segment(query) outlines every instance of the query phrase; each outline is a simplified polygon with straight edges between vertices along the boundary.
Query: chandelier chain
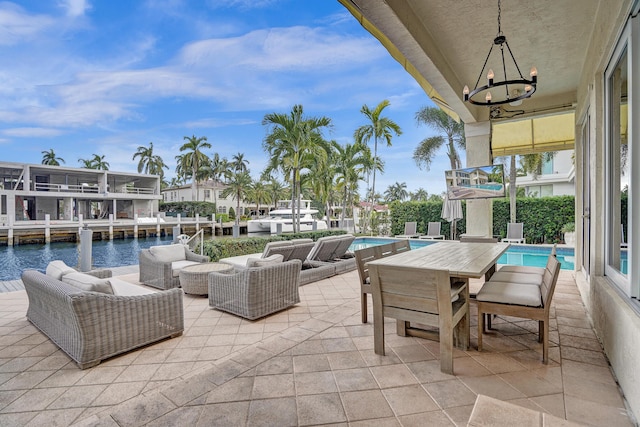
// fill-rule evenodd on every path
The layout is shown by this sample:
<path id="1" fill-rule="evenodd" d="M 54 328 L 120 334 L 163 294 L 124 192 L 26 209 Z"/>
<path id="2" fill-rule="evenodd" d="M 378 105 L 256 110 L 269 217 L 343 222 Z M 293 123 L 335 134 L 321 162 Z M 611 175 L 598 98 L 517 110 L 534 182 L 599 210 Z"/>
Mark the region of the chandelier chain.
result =
<path id="1" fill-rule="evenodd" d="M 502 34 L 501 27 L 501 0 L 498 0 L 498 35 Z"/>

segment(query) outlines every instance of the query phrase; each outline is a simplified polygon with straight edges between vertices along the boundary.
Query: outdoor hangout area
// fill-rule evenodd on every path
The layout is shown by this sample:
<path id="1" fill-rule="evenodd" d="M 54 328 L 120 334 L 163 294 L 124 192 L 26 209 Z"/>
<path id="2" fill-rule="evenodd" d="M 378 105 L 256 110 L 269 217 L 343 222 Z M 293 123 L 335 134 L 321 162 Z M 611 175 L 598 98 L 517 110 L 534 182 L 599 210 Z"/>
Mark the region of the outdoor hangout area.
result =
<path id="1" fill-rule="evenodd" d="M 337 250 L 345 239 L 353 242 L 354 236 L 343 234 L 312 242 L 292 240 L 282 244 L 267 244 L 264 251 L 253 256 L 215 262 L 187 261 L 190 250 L 179 243 L 149 251 L 179 269 L 175 286 L 164 289 L 143 282 L 142 267 L 132 266 L 81 273 L 59 262 L 52 262 L 45 273 L 26 272 L 23 277 L 26 290 L 0 294 L 0 377 L 2 381 L 0 425 L 173 425 L 177 424 L 234 425 L 295 425 L 379 423 L 394 425 L 492 425 L 522 417 L 550 425 L 561 422 L 579 425 L 633 425 L 621 393 L 587 317 L 572 271 L 560 270 L 554 254 L 549 255 L 547 268 L 496 265 L 496 261 L 509 247 L 509 243 L 445 241 L 412 250 L 409 239 L 391 240 L 352 252 Z M 302 265 L 311 259 L 327 257 L 327 264 L 349 261 L 349 267 L 301 285 Z M 181 259 L 169 261 L 171 251 Z M 305 252 L 304 260 L 290 257 Z"/>

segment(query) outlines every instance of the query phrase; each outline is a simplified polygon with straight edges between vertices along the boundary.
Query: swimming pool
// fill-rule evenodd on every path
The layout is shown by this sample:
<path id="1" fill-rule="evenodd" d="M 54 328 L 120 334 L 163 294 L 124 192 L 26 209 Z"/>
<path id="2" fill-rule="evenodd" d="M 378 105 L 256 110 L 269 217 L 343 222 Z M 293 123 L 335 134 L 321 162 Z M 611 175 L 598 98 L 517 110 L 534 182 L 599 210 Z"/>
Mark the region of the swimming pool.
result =
<path id="1" fill-rule="evenodd" d="M 498 259 L 498 264 L 545 267 L 548 257 L 551 252 L 551 246 L 523 245 L 513 245 Z M 574 270 L 574 252 L 573 248 L 557 248 L 557 257 L 561 264 L 561 269 L 570 270 Z M 364 238 L 356 238 L 350 248 L 351 250 L 355 250 L 386 243 L 395 239 L 383 238 L 374 238 L 366 237 Z M 437 243 L 437 241 L 433 241 L 414 239 L 409 239 L 411 248 L 414 249 Z"/>

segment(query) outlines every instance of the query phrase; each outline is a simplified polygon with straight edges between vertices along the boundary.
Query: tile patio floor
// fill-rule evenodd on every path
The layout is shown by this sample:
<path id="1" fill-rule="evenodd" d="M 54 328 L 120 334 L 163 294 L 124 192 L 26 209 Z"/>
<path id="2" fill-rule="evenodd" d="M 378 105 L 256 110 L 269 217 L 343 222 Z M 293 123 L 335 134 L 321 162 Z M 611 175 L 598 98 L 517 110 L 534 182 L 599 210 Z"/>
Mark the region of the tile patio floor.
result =
<path id="1" fill-rule="evenodd" d="M 546 366 L 541 363 L 541 347 L 536 338 L 537 323 L 513 318 L 494 320 L 494 330 L 484 338 L 485 351 L 476 351 L 475 313 L 472 305 L 472 350 L 465 352 L 456 350 L 454 363 L 455 377 L 440 373 L 437 343 L 420 339 L 396 336 L 392 320 L 386 330 L 387 356 L 378 356 L 373 353 L 373 323 L 360 324 L 358 275 L 355 271 L 300 287 L 301 304 L 253 323 L 209 308 L 207 298 L 184 295 L 186 332 L 180 337 L 168 340 L 108 360 L 95 367 L 83 371 L 26 320 L 27 299 L 24 290 L 0 294 L 0 426 L 78 425 L 83 426 L 172 426 L 176 425 L 271 426 L 319 425 L 382 426 L 466 425 L 478 393 L 587 425 L 632 426 L 623 399 L 585 313 L 572 273 L 562 270 L 552 308 L 550 363 Z M 135 282 L 136 273 L 120 277 Z"/>

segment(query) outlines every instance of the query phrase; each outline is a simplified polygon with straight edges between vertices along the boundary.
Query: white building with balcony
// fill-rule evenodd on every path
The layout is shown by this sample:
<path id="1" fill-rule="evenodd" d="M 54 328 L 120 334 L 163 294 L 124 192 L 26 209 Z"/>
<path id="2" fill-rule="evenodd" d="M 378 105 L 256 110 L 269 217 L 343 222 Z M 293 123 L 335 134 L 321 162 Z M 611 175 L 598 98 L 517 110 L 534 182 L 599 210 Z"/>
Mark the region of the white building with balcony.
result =
<path id="1" fill-rule="evenodd" d="M 516 181 L 516 186 L 520 188 L 525 188 L 525 193 L 527 197 L 539 197 L 569 195 L 575 195 L 575 179 L 574 150 L 563 150 L 556 153 L 550 160 L 543 162 L 540 174 L 535 178 L 532 173 L 522 177 L 518 177 Z"/>
<path id="2" fill-rule="evenodd" d="M 81 214 L 84 219 L 101 219 L 113 214 L 115 218 L 153 217 L 157 214 L 160 197 L 160 181 L 159 176 L 79 168 L 7 162 L 0 162 L 0 224 L 9 225 L 20 221 L 43 220 L 48 213 L 50 220 L 76 220 Z"/>

